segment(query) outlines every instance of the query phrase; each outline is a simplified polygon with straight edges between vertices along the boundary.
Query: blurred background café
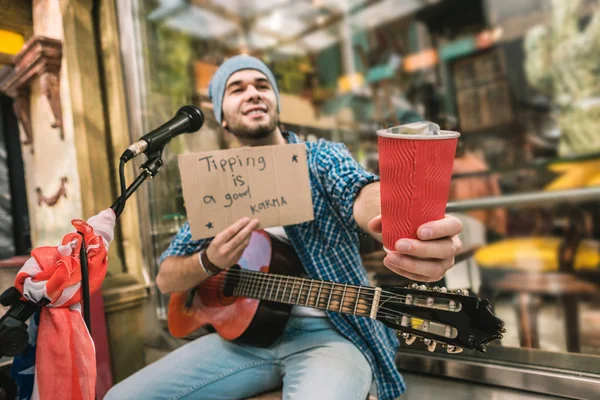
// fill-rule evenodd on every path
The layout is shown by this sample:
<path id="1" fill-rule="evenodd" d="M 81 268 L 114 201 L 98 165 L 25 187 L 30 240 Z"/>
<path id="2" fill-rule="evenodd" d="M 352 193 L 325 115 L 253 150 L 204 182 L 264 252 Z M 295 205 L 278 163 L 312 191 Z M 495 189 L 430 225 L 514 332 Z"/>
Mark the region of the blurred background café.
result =
<path id="1" fill-rule="evenodd" d="M 186 219 L 177 154 L 237 147 L 236 140 L 215 122 L 207 87 L 213 73 L 224 60 L 237 54 L 251 54 L 264 60 L 275 74 L 281 97 L 280 123 L 309 142 L 323 138 L 344 143 L 364 168 L 378 174 L 377 129 L 423 120 L 435 121 L 442 129 L 460 131 L 447 212 L 463 220 L 462 247 L 455 266 L 438 285 L 465 289 L 493 301 L 495 313 L 506 322 L 505 338 L 489 346 L 487 354 L 428 352 L 425 345 L 401 346 L 397 359 L 399 369 L 414 381 L 406 396 L 435 398 L 435 386 L 448 388 L 471 381 L 483 387 L 538 393 L 539 398 L 600 398 L 600 0 L 25 0 L 0 2 L 0 290 L 8 288 L 33 246 L 54 245 L 70 228 L 69 219 L 94 214 L 107 206 L 118 191 L 117 155 L 130 143 L 167 120 L 185 103 L 202 108 L 207 119 L 199 134 L 178 136 L 165 150 L 162 174 L 147 183 L 129 202 L 111 252 L 109 273 L 102 290 L 106 336 L 107 387 L 186 342 L 170 336 L 166 327 L 168 297 L 159 293 L 154 283 L 160 255 Z M 383 267 L 383 245 L 364 236 L 360 247 L 373 286 L 397 286 L 411 283 Z M 130 182 L 137 173 L 133 168 L 126 173 Z M 3 359 L 2 368 L 10 368 L 10 360 Z"/>

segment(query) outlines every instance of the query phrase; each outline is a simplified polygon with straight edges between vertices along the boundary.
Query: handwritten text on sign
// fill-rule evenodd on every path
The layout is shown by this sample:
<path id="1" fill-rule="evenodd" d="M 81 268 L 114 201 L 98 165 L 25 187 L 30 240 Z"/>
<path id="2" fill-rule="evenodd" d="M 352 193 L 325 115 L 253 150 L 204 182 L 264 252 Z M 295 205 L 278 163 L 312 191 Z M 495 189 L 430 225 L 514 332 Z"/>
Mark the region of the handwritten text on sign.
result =
<path id="1" fill-rule="evenodd" d="M 308 221 L 314 218 L 307 163 L 305 144 L 286 144 L 186 154 L 179 155 L 178 161 L 182 180 L 183 194 L 193 239 L 199 239 L 213 237 L 242 217 L 256 218 L 260 220 L 260 228 L 283 226 Z"/>

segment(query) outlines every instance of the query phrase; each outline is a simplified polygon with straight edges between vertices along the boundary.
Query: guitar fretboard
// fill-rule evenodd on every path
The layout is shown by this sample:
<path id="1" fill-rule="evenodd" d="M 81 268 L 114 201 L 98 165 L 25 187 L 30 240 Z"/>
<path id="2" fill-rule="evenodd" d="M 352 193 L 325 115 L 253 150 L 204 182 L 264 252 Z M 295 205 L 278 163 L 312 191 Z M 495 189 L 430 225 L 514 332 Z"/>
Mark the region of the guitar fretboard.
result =
<path id="1" fill-rule="evenodd" d="M 289 276 L 242 270 L 233 293 L 236 296 L 265 300 L 308 307 L 341 313 L 369 317 L 376 294 L 376 288 L 343 284 Z"/>

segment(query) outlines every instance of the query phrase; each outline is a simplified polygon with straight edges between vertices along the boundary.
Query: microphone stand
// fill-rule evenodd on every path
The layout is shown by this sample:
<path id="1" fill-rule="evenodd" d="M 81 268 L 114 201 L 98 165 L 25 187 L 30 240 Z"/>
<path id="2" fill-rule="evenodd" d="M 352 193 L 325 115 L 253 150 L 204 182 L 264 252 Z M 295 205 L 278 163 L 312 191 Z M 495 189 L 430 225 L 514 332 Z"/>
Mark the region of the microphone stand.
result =
<path id="1" fill-rule="evenodd" d="M 148 177 L 152 177 L 156 176 L 163 165 L 161 157 L 163 148 L 147 155 L 147 161 L 140 166 L 142 171 L 134 181 L 118 199 L 109 207 L 114 211 L 117 218 L 121 215 L 126 201 Z M 89 278 L 88 266 L 85 245 L 85 243 L 82 239 L 82 245 L 80 250 L 80 254 L 82 278 L 82 295 L 84 316 L 84 320 L 91 335 Z"/>
<path id="2" fill-rule="evenodd" d="M 21 300 L 21 295 L 14 286 L 0 294 L 0 304 L 10 307 L 0 320 L 0 356 L 14 356 L 23 352 L 26 348 L 28 341 L 28 335 L 26 321 L 41 307 L 49 303 L 48 299 L 44 298 L 38 303 Z M 118 218 L 123 211 L 126 201 L 148 177 L 155 177 L 163 165 L 161 158 L 163 147 L 146 155 L 147 159 L 139 168 L 143 170 L 130 186 L 119 197 L 110 207 Z M 80 255 L 82 279 L 81 284 L 82 288 L 83 318 L 91 335 L 90 306 L 89 273 L 86 250 L 82 232 L 78 232 L 82 238 L 82 244 L 80 250 Z M 126 162 L 121 159 L 122 164 Z"/>
<path id="3" fill-rule="evenodd" d="M 118 210 L 121 198 L 125 194 L 124 203 L 147 178 L 156 176 L 163 165 L 163 162 L 161 158 L 162 153 L 162 149 L 147 155 L 148 160 L 139 167 L 143 171 L 126 190 L 126 192 L 119 197 L 111 206 L 111 207 L 118 218 L 123 210 Z"/>

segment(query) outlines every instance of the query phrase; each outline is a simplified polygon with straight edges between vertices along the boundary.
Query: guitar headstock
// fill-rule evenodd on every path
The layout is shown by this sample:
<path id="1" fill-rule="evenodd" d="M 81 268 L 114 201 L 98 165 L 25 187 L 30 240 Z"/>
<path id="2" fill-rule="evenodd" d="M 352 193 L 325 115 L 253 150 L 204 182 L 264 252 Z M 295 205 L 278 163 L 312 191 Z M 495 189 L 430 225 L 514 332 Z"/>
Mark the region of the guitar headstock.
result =
<path id="1" fill-rule="evenodd" d="M 386 288 L 382 293 L 376 318 L 397 331 L 409 346 L 419 338 L 425 343 L 430 351 L 434 351 L 438 343 L 445 347 L 449 353 L 459 353 L 464 348 L 485 352 L 487 343 L 501 339 L 504 332 L 504 322 L 494 315 L 489 301 L 471 295 L 465 290 L 460 290 L 449 291 L 445 288 L 434 287 L 429 288 L 424 285 L 413 284 L 405 288 Z"/>

